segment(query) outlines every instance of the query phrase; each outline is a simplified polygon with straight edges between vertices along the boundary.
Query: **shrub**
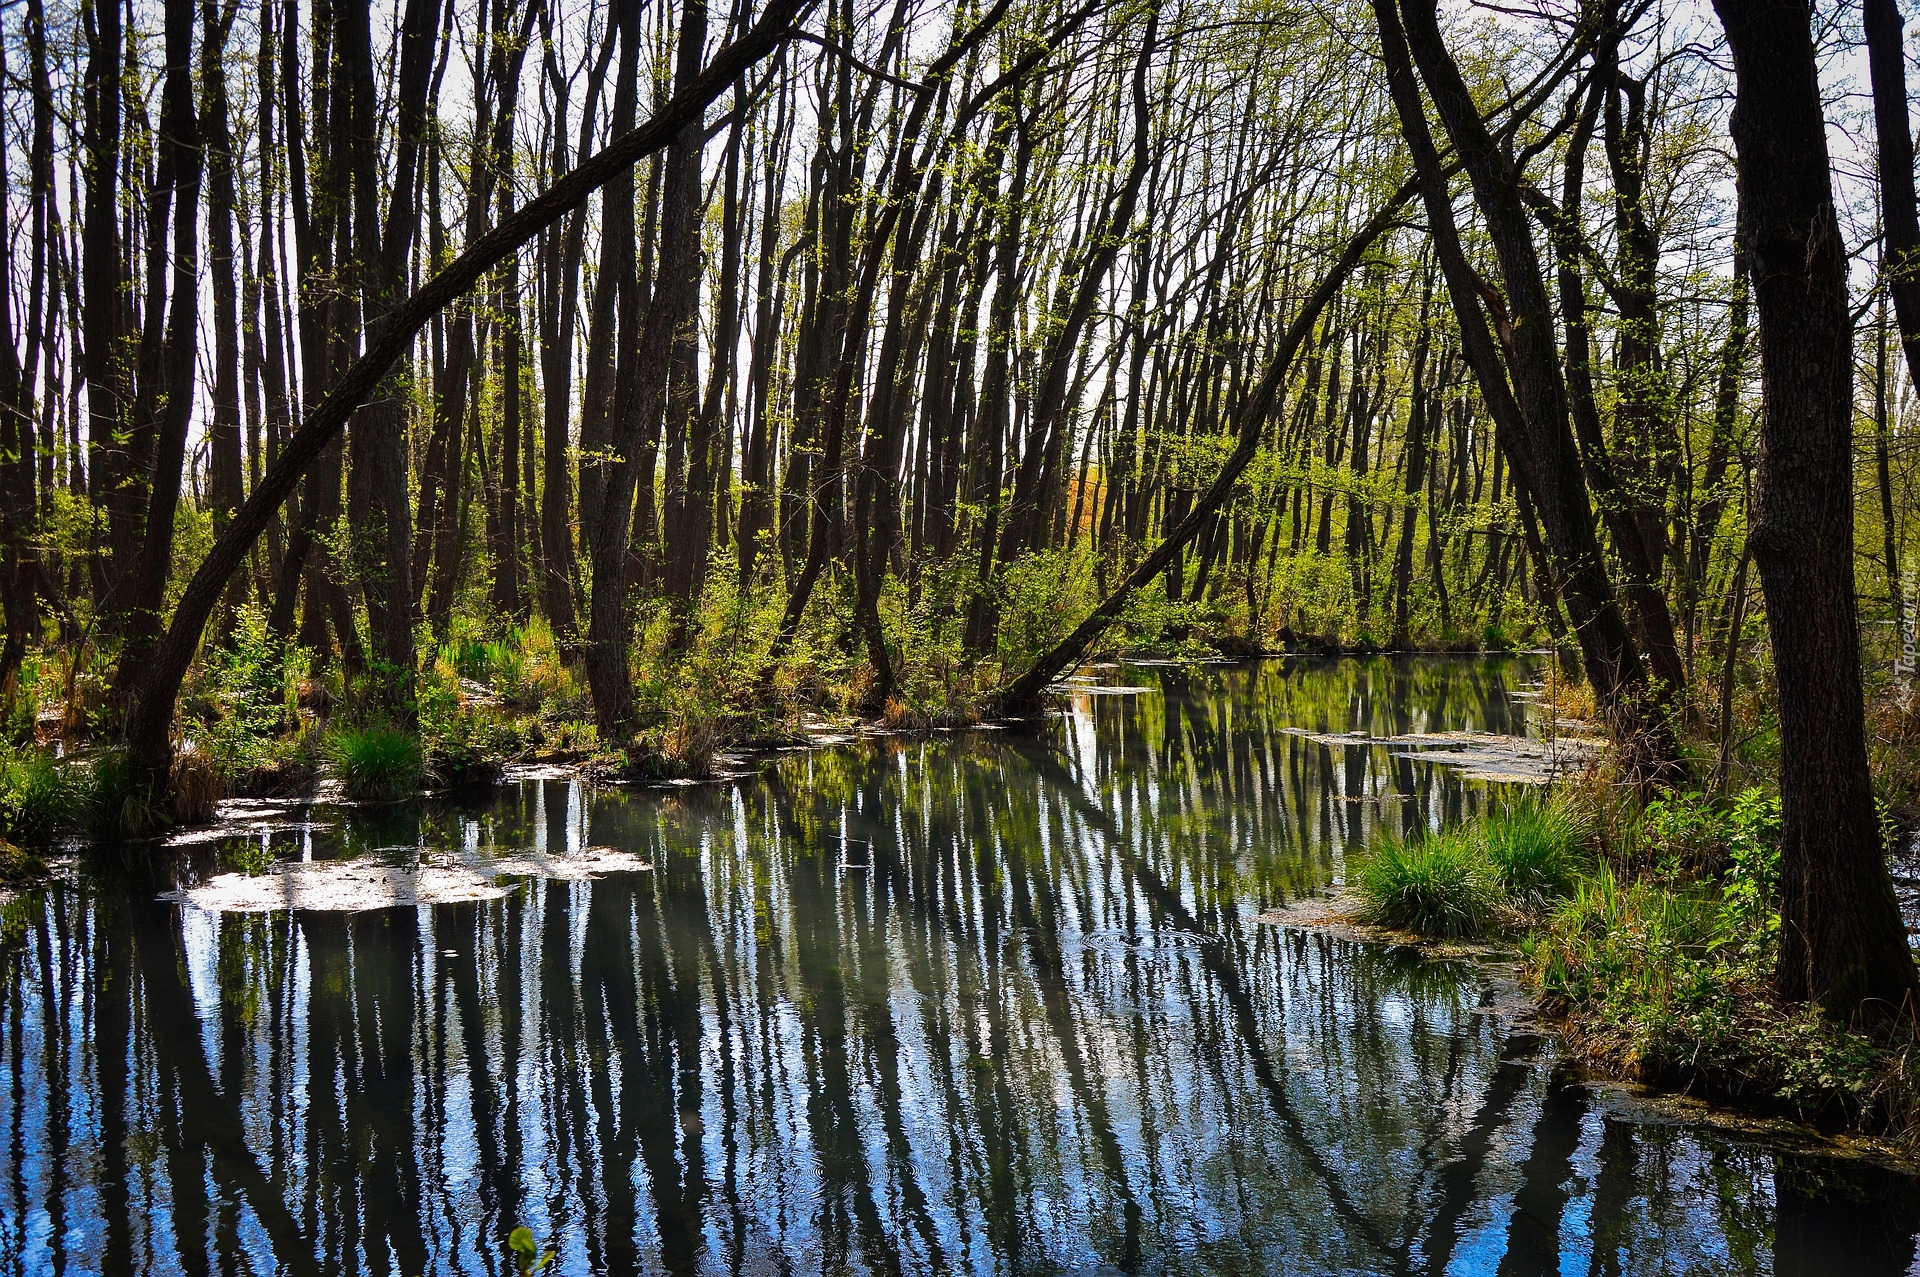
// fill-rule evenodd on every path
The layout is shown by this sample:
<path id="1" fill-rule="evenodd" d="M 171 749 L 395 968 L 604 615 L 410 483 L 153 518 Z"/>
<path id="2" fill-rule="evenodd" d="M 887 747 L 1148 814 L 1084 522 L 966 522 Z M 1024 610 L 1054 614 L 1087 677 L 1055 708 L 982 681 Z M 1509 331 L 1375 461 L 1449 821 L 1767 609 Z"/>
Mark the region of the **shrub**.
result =
<path id="1" fill-rule="evenodd" d="M 11 838 L 27 844 L 44 844 L 62 832 L 82 826 L 86 819 L 87 789 L 84 778 L 72 765 L 31 747 L 0 754 L 0 825 Z"/>
<path id="2" fill-rule="evenodd" d="M 243 753 L 222 754 L 216 740 L 215 755 L 220 758 L 224 782 L 229 793 L 241 797 L 280 797 L 296 795 L 304 791 L 317 774 L 319 735 L 317 731 L 308 731 L 296 735 L 253 739 Z"/>
<path id="3" fill-rule="evenodd" d="M 1699 874 L 1718 874 L 1726 870 L 1736 856 L 1745 856 L 1751 864 L 1757 850 L 1777 838 L 1780 817 L 1779 799 L 1752 787 L 1733 796 L 1730 801 L 1718 802 L 1698 792 L 1668 794 L 1648 803 L 1641 815 L 1637 832 L 1641 851 L 1638 859 L 1662 877 L 1670 879 Z"/>
<path id="4" fill-rule="evenodd" d="M 97 839 L 135 838 L 151 836 L 168 827 L 169 805 L 146 780 L 137 775 L 123 751 L 110 749 L 96 757 L 89 770 L 85 807 L 88 832 Z"/>
<path id="5" fill-rule="evenodd" d="M 1359 862 L 1354 886 L 1361 901 L 1363 918 L 1377 925 L 1443 938 L 1467 938 L 1483 934 L 1491 928 L 1503 904 L 1499 884 L 1469 840 L 1455 832 L 1413 841 L 1392 838 L 1381 841 Z"/>
<path id="6" fill-rule="evenodd" d="M 1566 1017 L 1565 1032 L 1574 1050 L 1608 1069 L 1655 1083 L 1819 1120 L 1897 1131 L 1914 1109 L 1914 1079 L 1907 1063 L 1912 1047 L 1894 1051 L 1826 1019 L 1812 1006 L 1780 1006 L 1769 993 L 1778 917 L 1740 883 L 1757 874 L 1756 892 L 1765 892 L 1766 870 L 1749 856 L 1717 894 L 1710 886 L 1673 887 L 1645 881 L 1623 881 L 1607 866 L 1581 885 L 1522 946 L 1526 967 L 1548 1010 Z"/>
<path id="7" fill-rule="evenodd" d="M 519 755 L 524 743 L 516 724 L 487 706 L 462 706 L 451 713 L 423 722 L 424 773 L 438 784 L 456 788 L 497 782 L 507 761 Z"/>
<path id="8" fill-rule="evenodd" d="M 1063 550 L 1051 550 L 1021 555 L 1003 567 L 995 587 L 1000 620 L 996 629 L 998 652 L 1003 668 L 1018 672 L 1063 639 L 1099 600 L 1091 556 Z"/>
<path id="9" fill-rule="evenodd" d="M 351 799 L 377 802 L 392 801 L 411 796 L 419 786 L 423 769 L 422 747 L 416 735 L 392 726 L 376 724 L 358 727 L 343 727 L 330 731 L 323 740 L 323 752 Z"/>
<path id="10" fill-rule="evenodd" d="M 224 788 L 224 778 L 217 761 L 204 750 L 188 747 L 176 751 L 170 770 L 170 816 L 175 823 L 203 823 L 212 820 Z"/>

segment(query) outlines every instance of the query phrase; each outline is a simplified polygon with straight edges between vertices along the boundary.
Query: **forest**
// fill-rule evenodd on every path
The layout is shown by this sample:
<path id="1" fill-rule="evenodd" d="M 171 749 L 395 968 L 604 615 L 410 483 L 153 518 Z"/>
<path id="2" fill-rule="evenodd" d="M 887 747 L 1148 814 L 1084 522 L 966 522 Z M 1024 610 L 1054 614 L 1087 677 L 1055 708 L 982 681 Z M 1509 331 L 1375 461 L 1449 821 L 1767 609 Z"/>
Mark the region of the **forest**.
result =
<path id="1" fill-rule="evenodd" d="M 509 764 L 564 763 L 606 783 L 705 778 L 732 752 L 867 728 L 910 733 L 1045 715 L 1064 677 L 1094 659 L 1549 651 L 1560 711 L 1605 733 L 1610 803 L 1732 822 L 1713 852 L 1619 866 L 1664 883 L 1720 883 L 1761 798 L 1774 804 L 1762 985 L 1785 1017 L 1806 1006 L 1879 1042 L 1913 1030 L 1919 984 L 1888 862 L 1919 823 L 1920 251 L 1906 28 L 1895 0 L 1816 10 L 1796 0 L 1297 3 L 1293 0 L 881 0 L 672 0 L 16 0 L 0 9 L 0 330 L 0 825 L 23 861 L 75 837 L 115 845 L 211 818 L 220 800 L 305 794 L 324 780 L 367 802 L 495 781 Z"/>

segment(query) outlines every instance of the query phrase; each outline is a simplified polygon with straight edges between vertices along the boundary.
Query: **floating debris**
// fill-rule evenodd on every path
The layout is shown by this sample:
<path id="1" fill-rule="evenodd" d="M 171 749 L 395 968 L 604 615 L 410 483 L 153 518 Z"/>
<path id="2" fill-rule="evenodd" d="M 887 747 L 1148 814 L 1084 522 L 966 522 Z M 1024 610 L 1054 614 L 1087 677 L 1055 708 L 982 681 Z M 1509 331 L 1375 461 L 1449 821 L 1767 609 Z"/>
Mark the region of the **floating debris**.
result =
<path id="1" fill-rule="evenodd" d="M 1468 779 L 1501 783 L 1544 784 L 1564 774 L 1581 771 L 1595 763 L 1605 751 L 1606 741 L 1595 737 L 1566 735 L 1544 738 L 1457 731 L 1437 733 L 1418 733 L 1384 739 L 1381 743 L 1392 748 L 1392 756 L 1457 768 Z"/>
<path id="2" fill-rule="evenodd" d="M 1501 783 L 1544 784 L 1564 774 L 1581 771 L 1599 759 L 1607 746 L 1603 739 L 1588 735 L 1562 734 L 1547 738 L 1464 731 L 1416 733 L 1377 738 L 1362 731 L 1334 734 L 1299 728 L 1283 728 L 1283 732 L 1331 747 L 1384 747 L 1395 757 L 1454 767 L 1469 779 Z"/>
<path id="3" fill-rule="evenodd" d="M 1081 695 L 1134 696 L 1158 693 L 1162 689 L 1149 685 L 1105 683 L 1083 676 L 1073 676 L 1061 680 L 1052 685 L 1050 690 L 1067 695 L 1076 696 Z"/>
<path id="4" fill-rule="evenodd" d="M 501 879 L 536 878 L 572 881 L 590 880 L 608 872 L 643 872 L 653 868 L 649 862 L 614 847 L 591 847 L 568 855 L 552 855 L 530 850 L 482 860 L 456 862 L 429 858 L 411 866 L 386 863 L 370 857 L 304 862 L 279 862 L 262 874 L 229 873 L 216 875 L 197 885 L 160 894 L 159 899 L 214 912 L 251 913 L 297 910 L 353 912 L 385 908 L 484 901 L 504 897 L 513 885 Z"/>
<path id="5" fill-rule="evenodd" d="M 1374 737 L 1362 729 L 1346 733 L 1329 733 L 1294 727 L 1284 727 L 1280 729 L 1283 733 L 1300 737 L 1315 743 L 1337 747 L 1378 745 L 1387 743 L 1385 739 Z"/>

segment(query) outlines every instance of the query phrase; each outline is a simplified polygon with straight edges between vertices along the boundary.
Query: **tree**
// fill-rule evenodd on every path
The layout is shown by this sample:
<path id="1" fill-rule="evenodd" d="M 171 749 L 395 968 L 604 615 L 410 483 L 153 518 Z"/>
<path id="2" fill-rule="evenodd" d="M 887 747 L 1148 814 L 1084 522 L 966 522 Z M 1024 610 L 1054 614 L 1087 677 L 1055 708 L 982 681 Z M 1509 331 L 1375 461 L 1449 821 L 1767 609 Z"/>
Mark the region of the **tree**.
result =
<path id="1" fill-rule="evenodd" d="M 1867 758 L 1853 562 L 1852 394 L 1853 352 L 1845 251 L 1835 211 L 1809 8 L 1798 0 L 1714 0 L 1734 59 L 1738 90 L 1731 120 L 1746 208 L 1744 231 L 1760 339 L 1763 388 L 1762 448 L 1750 542 L 1762 579 L 1779 690 L 1782 817 L 1780 945 L 1774 991 L 1787 1001 L 1812 1001 L 1839 1019 L 1911 1017 L 1917 976 L 1884 858 Z"/>
<path id="2" fill-rule="evenodd" d="M 215 542 L 187 585 L 164 637 L 151 653 L 123 733 L 131 766 L 154 791 L 163 787 L 171 759 L 170 732 L 178 691 L 217 600 L 272 516 L 425 325 L 519 248 L 582 204 L 593 192 L 678 136 L 734 79 L 782 43 L 807 0 L 771 0 L 754 26 L 717 53 L 702 74 L 666 102 L 648 121 L 616 138 L 486 233 L 395 308 L 366 350 L 288 440 L 279 458 Z"/>

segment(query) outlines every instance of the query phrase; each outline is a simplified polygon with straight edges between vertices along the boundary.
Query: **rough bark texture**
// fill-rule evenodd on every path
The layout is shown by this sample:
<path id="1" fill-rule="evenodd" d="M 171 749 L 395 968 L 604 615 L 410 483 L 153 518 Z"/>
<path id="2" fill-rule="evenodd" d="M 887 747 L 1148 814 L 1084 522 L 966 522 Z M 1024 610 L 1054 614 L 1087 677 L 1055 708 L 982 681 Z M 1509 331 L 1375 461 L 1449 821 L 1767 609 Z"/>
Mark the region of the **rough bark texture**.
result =
<path id="1" fill-rule="evenodd" d="M 1867 47 L 1877 147 L 1882 226 L 1885 242 L 1883 269 L 1894 306 L 1905 359 L 1916 386 L 1920 388 L 1920 213 L 1916 207 L 1913 148 L 1905 83 L 1904 31 L 1897 0 L 1863 0 L 1862 15 Z"/>
<path id="2" fill-rule="evenodd" d="M 1835 1017 L 1910 1015 L 1917 977 L 1883 855 L 1867 761 L 1853 569 L 1852 422 L 1852 336 L 1844 248 L 1835 214 L 1809 11 L 1799 0 L 1715 0 L 1739 77 L 1731 125 L 1747 204 L 1747 250 L 1753 266 L 1765 404 L 1750 549 L 1762 578 L 1780 695 L 1782 834 L 1780 949 L 1775 991 L 1789 1001 L 1815 1001 Z"/>

